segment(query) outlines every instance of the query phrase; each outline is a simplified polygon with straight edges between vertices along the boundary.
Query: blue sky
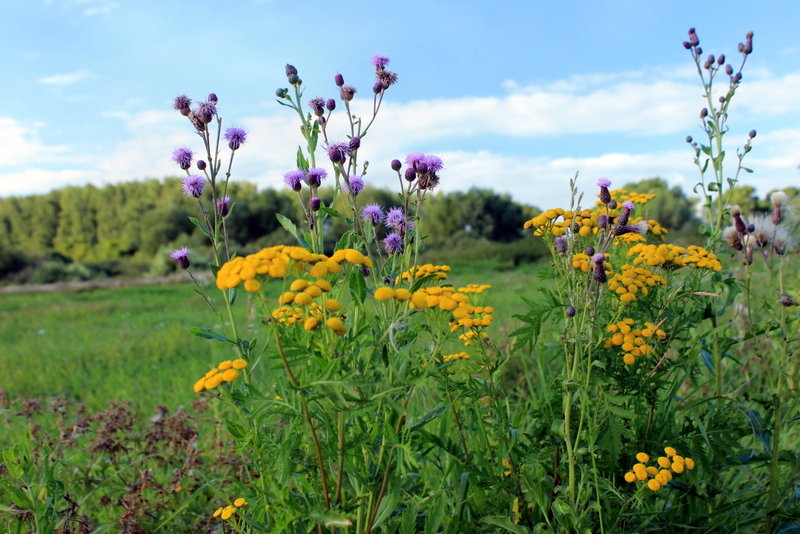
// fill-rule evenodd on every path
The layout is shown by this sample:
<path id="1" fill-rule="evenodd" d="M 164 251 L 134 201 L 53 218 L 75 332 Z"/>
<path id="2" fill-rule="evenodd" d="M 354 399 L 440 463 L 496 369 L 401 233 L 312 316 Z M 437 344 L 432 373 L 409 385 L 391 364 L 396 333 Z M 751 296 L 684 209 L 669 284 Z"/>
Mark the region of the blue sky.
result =
<path id="1" fill-rule="evenodd" d="M 560 3 L 527 1 L 471 2 L 279 2 L 275 1 L 29 0 L 0 5 L 0 45 L 5 83 L 0 86 L 0 196 L 36 193 L 67 185 L 101 184 L 178 174 L 169 156 L 177 146 L 200 147 L 187 121 L 169 107 L 175 95 L 185 93 L 198 100 L 215 91 L 225 124 L 245 127 L 250 133 L 247 145 L 238 153 L 234 177 L 280 188 L 282 173 L 291 168 L 300 135 L 290 111 L 276 104 L 273 90 L 285 86 L 284 63 L 298 67 L 307 98 L 337 96 L 332 76 L 340 71 L 367 104 L 372 80 L 371 55 L 388 54 L 400 81 L 388 91 L 382 112 L 360 151 L 371 163 L 366 182 L 390 188 L 395 182 L 387 162 L 413 151 L 439 154 L 445 162 L 441 186 L 445 191 L 484 185 L 545 208 L 567 201 L 567 180 L 579 170 L 581 186 L 589 189 L 601 175 L 618 184 L 658 175 L 689 190 L 698 179 L 684 136 L 699 136 L 700 89 L 692 61 L 681 45 L 690 26 L 696 26 L 704 51 L 737 59 L 736 46 L 747 30 L 755 31 L 755 45 L 731 114 L 730 153 L 752 127 L 760 132 L 747 164 L 756 170 L 746 181 L 761 191 L 800 183 L 800 42 L 795 38 L 800 2 L 705 2 L 577 1 Z"/>

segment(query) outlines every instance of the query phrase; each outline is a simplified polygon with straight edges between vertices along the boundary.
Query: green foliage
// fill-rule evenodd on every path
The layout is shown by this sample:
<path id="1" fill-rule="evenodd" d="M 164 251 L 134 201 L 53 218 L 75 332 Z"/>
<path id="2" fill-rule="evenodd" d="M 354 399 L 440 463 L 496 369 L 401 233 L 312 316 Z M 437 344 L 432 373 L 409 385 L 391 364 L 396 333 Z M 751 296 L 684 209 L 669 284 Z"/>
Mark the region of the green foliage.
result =
<path id="1" fill-rule="evenodd" d="M 624 184 L 623 189 L 642 193 L 655 194 L 655 198 L 646 203 L 646 217 L 657 221 L 663 226 L 671 231 L 677 231 L 695 220 L 694 211 L 694 202 L 688 198 L 679 186 L 669 187 L 666 181 L 660 178 L 650 178 L 637 182 Z"/>

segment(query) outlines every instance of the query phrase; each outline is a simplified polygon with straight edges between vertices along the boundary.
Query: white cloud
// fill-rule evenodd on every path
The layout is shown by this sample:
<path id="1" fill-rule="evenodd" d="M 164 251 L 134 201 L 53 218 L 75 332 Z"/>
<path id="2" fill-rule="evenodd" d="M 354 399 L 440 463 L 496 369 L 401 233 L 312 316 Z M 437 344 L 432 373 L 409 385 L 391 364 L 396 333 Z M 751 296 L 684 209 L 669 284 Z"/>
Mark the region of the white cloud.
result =
<path id="1" fill-rule="evenodd" d="M 40 77 L 38 80 L 39 83 L 44 85 L 61 86 L 74 84 L 86 78 L 89 74 L 87 70 L 82 69 L 69 73 L 57 74 Z"/>
<path id="2" fill-rule="evenodd" d="M 24 165 L 33 162 L 51 161 L 68 151 L 67 146 L 47 146 L 37 139 L 37 131 L 42 125 L 26 126 L 9 117 L 0 117 L 0 166 Z"/>
<path id="3" fill-rule="evenodd" d="M 36 168 L 30 168 L 17 172 L 0 172 L 0 195 L 4 196 L 37 194 L 46 193 L 53 189 L 71 185 L 82 185 L 91 181 L 93 173 L 80 169 L 58 170 L 51 170 Z"/>

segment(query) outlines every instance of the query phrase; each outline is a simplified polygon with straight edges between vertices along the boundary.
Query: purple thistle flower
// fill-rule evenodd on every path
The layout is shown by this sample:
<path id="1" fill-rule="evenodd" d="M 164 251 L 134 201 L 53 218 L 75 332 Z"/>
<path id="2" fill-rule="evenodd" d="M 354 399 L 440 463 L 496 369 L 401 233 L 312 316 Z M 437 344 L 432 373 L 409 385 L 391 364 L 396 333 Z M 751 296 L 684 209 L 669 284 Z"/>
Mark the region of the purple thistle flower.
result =
<path id="1" fill-rule="evenodd" d="M 376 54 L 371 58 L 371 62 L 373 66 L 377 69 L 383 69 L 390 63 L 390 58 L 384 55 Z"/>
<path id="2" fill-rule="evenodd" d="M 417 163 L 421 161 L 425 158 L 424 154 L 418 152 L 414 152 L 407 155 L 405 161 L 408 166 L 416 169 Z"/>
<path id="3" fill-rule="evenodd" d="M 384 213 L 380 205 L 376 204 L 370 204 L 365 206 L 362 210 L 361 215 L 363 220 L 369 222 L 373 225 L 378 225 L 384 218 Z"/>
<path id="4" fill-rule="evenodd" d="M 440 171 L 443 167 L 442 159 L 437 156 L 433 155 L 426 155 L 423 160 L 427 167 L 427 172 L 431 173 L 435 173 Z"/>
<path id="5" fill-rule="evenodd" d="M 603 204 L 608 205 L 612 200 L 612 198 L 608 188 L 611 186 L 611 182 L 608 178 L 602 178 L 598 180 L 597 184 L 600 189 L 599 198 Z"/>
<path id="6" fill-rule="evenodd" d="M 182 180 L 182 188 L 185 194 L 190 197 L 198 198 L 202 195 L 205 185 L 205 179 L 198 175 L 189 175 Z"/>
<path id="7" fill-rule="evenodd" d="M 624 226 L 628 224 L 629 217 L 631 212 L 634 208 L 634 203 L 630 201 L 624 201 L 622 209 L 616 220 L 618 224 Z"/>
<path id="8" fill-rule="evenodd" d="M 301 169 L 295 169 L 284 174 L 284 183 L 289 187 L 295 191 L 300 191 L 302 187 L 302 182 L 306 174 Z"/>
<path id="9" fill-rule="evenodd" d="M 376 73 L 376 77 L 379 83 L 381 83 L 383 90 L 387 89 L 392 85 L 393 85 L 397 82 L 398 78 L 397 74 L 395 72 L 388 70 L 381 70 Z"/>
<path id="10" fill-rule="evenodd" d="M 357 150 L 361 145 L 361 141 L 360 137 L 356 136 L 354 136 L 349 140 L 348 144 L 348 148 L 351 150 Z"/>
<path id="11" fill-rule="evenodd" d="M 403 238 L 397 233 L 392 232 L 383 241 L 385 250 L 389 254 L 394 254 L 403 251 Z"/>
<path id="12" fill-rule="evenodd" d="M 309 100 L 309 106 L 314 114 L 318 117 L 322 116 L 324 114 L 325 100 L 319 97 Z"/>
<path id="13" fill-rule="evenodd" d="M 600 187 L 606 187 L 606 188 L 610 187 L 612 182 L 607 178 L 600 178 L 597 182 L 597 186 Z"/>
<path id="14" fill-rule="evenodd" d="M 329 157 L 332 163 L 344 163 L 346 157 L 350 150 L 348 143 L 342 142 L 335 142 L 328 145 L 327 152 Z"/>
<path id="15" fill-rule="evenodd" d="M 560 255 L 565 255 L 567 251 L 567 245 L 563 238 L 561 237 L 556 237 L 554 241 L 555 241 L 555 248 L 556 252 Z"/>
<path id="16" fill-rule="evenodd" d="M 390 208 L 386 216 L 385 224 L 393 229 L 397 230 L 405 224 L 406 218 L 403 209 L 400 207 L 394 207 Z"/>
<path id="17" fill-rule="evenodd" d="M 222 217 L 228 216 L 230 205 L 231 200 L 229 196 L 225 196 L 217 200 L 216 205 L 216 210 L 218 214 Z"/>
<path id="18" fill-rule="evenodd" d="M 601 283 L 607 282 L 607 277 L 603 263 L 605 259 L 605 255 L 601 253 L 597 253 L 591 258 L 591 262 L 594 263 L 593 279 Z"/>
<path id="19" fill-rule="evenodd" d="M 174 150 L 172 159 L 178 164 L 180 168 L 184 170 L 188 170 L 191 166 L 193 156 L 193 152 L 188 148 L 182 147 Z"/>
<path id="20" fill-rule="evenodd" d="M 237 150 L 240 146 L 246 142 L 247 132 L 243 129 L 235 127 L 227 128 L 224 137 L 227 142 L 228 141 L 229 148 L 232 150 Z"/>
<path id="21" fill-rule="evenodd" d="M 198 105 L 198 106 L 194 111 L 195 116 L 199 119 L 204 123 L 207 124 L 211 122 L 213 118 L 217 113 L 216 106 L 214 103 L 206 101 Z"/>
<path id="22" fill-rule="evenodd" d="M 185 247 L 184 248 L 178 249 L 170 253 L 170 257 L 177 262 L 182 269 L 186 269 L 190 266 L 190 262 L 188 257 L 189 253 L 189 249 Z"/>
<path id="23" fill-rule="evenodd" d="M 593 255 L 591 259 L 591 262 L 597 264 L 601 263 L 606 260 L 605 259 L 605 255 L 602 253 L 598 253 L 594 255 Z"/>
<path id="24" fill-rule="evenodd" d="M 319 187 L 322 182 L 327 176 L 327 171 L 321 168 L 312 168 L 308 170 L 305 179 L 309 186 L 314 187 Z"/>
<path id="25" fill-rule="evenodd" d="M 190 107 L 192 102 L 190 98 L 185 95 L 179 95 L 174 99 L 173 106 L 174 109 L 179 111 L 182 115 L 186 116 L 191 112 Z"/>
<path id="26" fill-rule="evenodd" d="M 354 87 L 347 85 L 341 87 L 340 92 L 341 99 L 346 102 L 353 100 L 354 96 L 357 91 Z"/>
<path id="27" fill-rule="evenodd" d="M 363 179 L 359 176 L 355 175 L 351 175 L 345 183 L 344 186 L 345 190 L 351 195 L 355 197 L 362 191 L 365 185 Z"/>

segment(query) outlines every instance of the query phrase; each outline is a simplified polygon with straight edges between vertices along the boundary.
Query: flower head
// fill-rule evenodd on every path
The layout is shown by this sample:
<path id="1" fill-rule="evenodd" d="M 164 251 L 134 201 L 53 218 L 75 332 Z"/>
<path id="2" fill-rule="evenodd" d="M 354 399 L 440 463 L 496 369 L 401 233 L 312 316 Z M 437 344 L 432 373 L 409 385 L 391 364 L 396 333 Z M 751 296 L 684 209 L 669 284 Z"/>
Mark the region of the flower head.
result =
<path id="1" fill-rule="evenodd" d="M 373 225 L 378 225 L 384 218 L 384 213 L 382 208 L 377 204 L 370 204 L 365 206 L 362 210 L 361 215 L 363 220 L 369 222 Z"/>
<path id="2" fill-rule="evenodd" d="M 190 197 L 199 198 L 203 192 L 205 184 L 205 180 L 199 175 L 189 175 L 182 180 L 182 188 L 185 194 Z"/>
<path id="3" fill-rule="evenodd" d="M 393 229 L 397 229 L 403 226 L 406 220 L 406 218 L 403 209 L 400 207 L 394 207 L 390 208 L 386 216 L 385 224 Z"/>
<path id="4" fill-rule="evenodd" d="M 384 55 L 376 54 L 371 58 L 371 62 L 373 66 L 377 69 L 383 69 L 390 63 L 390 58 Z"/>
<path id="5" fill-rule="evenodd" d="M 387 69 L 380 70 L 376 73 L 377 83 L 381 84 L 383 90 L 388 89 L 392 85 L 396 83 L 398 79 L 398 77 L 396 73 Z"/>
<path id="6" fill-rule="evenodd" d="M 174 109 L 179 111 L 182 115 L 186 116 L 191 112 L 190 107 L 192 102 L 190 98 L 185 95 L 179 95 L 174 99 L 173 106 Z"/>
<path id="7" fill-rule="evenodd" d="M 216 210 L 218 214 L 222 217 L 228 216 L 230 205 L 231 200 L 229 196 L 225 196 L 217 200 L 216 205 Z"/>
<path id="8" fill-rule="evenodd" d="M 210 123 L 215 115 L 217 115 L 216 105 L 212 102 L 205 101 L 199 104 L 193 113 L 201 121 L 206 124 Z"/>
<path id="9" fill-rule="evenodd" d="M 327 171 L 321 168 L 311 168 L 306 175 L 305 179 L 309 186 L 314 187 L 319 187 L 324 180 L 327 176 Z"/>
<path id="10" fill-rule="evenodd" d="M 227 129 L 224 135 L 225 140 L 228 141 L 229 148 L 232 150 L 237 150 L 240 146 L 246 142 L 247 132 L 243 129 L 235 127 L 232 127 Z"/>
<path id="11" fill-rule="evenodd" d="M 427 167 L 427 172 L 432 173 L 436 173 L 440 171 L 443 167 L 442 159 L 437 156 L 433 155 L 426 155 L 423 160 Z"/>
<path id="12" fill-rule="evenodd" d="M 350 149 L 349 147 L 349 143 L 341 142 L 334 142 L 329 144 L 327 149 L 327 153 L 332 163 L 344 163 L 346 157 L 349 153 Z"/>
<path id="13" fill-rule="evenodd" d="M 607 178 L 600 178 L 597 182 L 597 186 L 600 187 L 606 187 L 606 188 L 610 187 L 612 182 Z"/>
<path id="14" fill-rule="evenodd" d="M 190 266 L 190 262 L 188 257 L 189 253 L 189 249 L 185 247 L 184 248 L 178 249 L 170 253 L 170 257 L 177 262 L 182 269 L 186 269 Z"/>
<path id="15" fill-rule="evenodd" d="M 419 152 L 415 152 L 407 155 L 405 161 L 408 166 L 416 169 L 417 164 L 425 159 L 425 155 Z"/>
<path id="16" fill-rule="evenodd" d="M 309 106 L 316 117 L 320 117 L 324 114 L 325 110 L 325 99 L 318 97 L 309 101 Z"/>
<path id="17" fill-rule="evenodd" d="M 403 251 L 403 238 L 397 233 L 393 232 L 388 235 L 383 241 L 385 250 L 389 254 L 394 254 Z"/>
<path id="18" fill-rule="evenodd" d="M 191 149 L 184 147 L 174 150 L 172 159 L 178 164 L 180 168 L 184 170 L 188 170 L 191 166 L 193 155 L 193 153 Z"/>
<path id="19" fill-rule="evenodd" d="M 340 90 L 340 96 L 343 101 L 348 102 L 353 100 L 354 96 L 357 91 L 354 87 L 347 85 L 343 85 Z"/>
<path id="20" fill-rule="evenodd" d="M 295 169 L 284 174 L 284 183 L 289 187 L 295 191 L 300 191 L 302 187 L 302 182 L 306 174 L 301 169 Z"/>
<path id="21" fill-rule="evenodd" d="M 363 190 L 365 184 L 363 180 L 360 176 L 356 175 L 351 175 L 345 183 L 344 186 L 345 190 L 351 195 L 355 197 Z"/>

